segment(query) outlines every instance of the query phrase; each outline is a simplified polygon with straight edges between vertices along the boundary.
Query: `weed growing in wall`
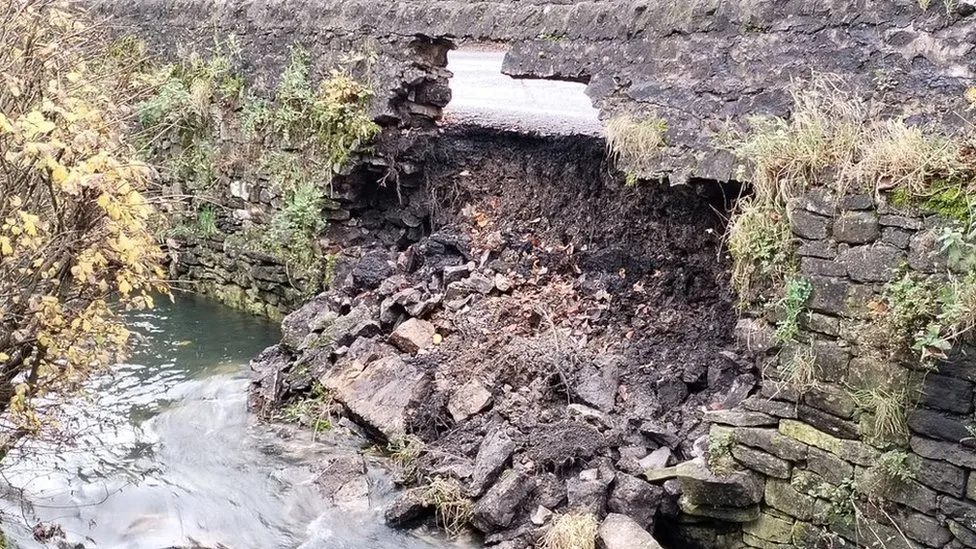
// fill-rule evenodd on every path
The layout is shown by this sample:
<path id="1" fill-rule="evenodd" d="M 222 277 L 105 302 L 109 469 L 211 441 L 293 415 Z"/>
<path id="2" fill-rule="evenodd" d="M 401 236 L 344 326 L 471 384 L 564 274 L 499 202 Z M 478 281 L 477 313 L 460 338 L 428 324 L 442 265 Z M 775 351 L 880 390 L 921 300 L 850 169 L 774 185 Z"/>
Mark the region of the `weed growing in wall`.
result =
<path id="1" fill-rule="evenodd" d="M 625 170 L 627 186 L 635 185 L 638 179 L 653 176 L 661 149 L 665 144 L 668 125 L 666 121 L 654 115 L 639 117 L 628 115 L 619 115 L 609 120 L 605 126 L 608 149 L 611 159 Z"/>
<path id="2" fill-rule="evenodd" d="M 216 43 L 210 56 L 188 55 L 181 62 L 146 71 L 140 79 L 144 87 L 153 91 L 136 106 L 144 155 L 158 166 L 169 184 L 176 190 L 161 190 L 188 197 L 188 210 L 207 218 L 198 223 L 176 223 L 181 233 L 211 236 L 217 232 L 217 210 L 201 208 L 201 204 L 219 203 L 229 189 L 223 187 L 233 180 L 268 181 L 281 203 L 268 214 L 244 221 L 237 243 L 272 254 L 285 262 L 299 278 L 307 277 L 321 262 L 316 240 L 326 226 L 321 211 L 331 190 L 331 182 L 357 152 L 365 149 L 380 130 L 367 113 L 372 94 L 368 87 L 337 69 L 318 82 L 313 82 L 307 51 L 294 47 L 271 98 L 263 98 L 247 87 L 244 78 L 234 70 L 239 52 L 233 43 Z"/>
<path id="3" fill-rule="evenodd" d="M 554 517 L 549 528 L 543 537 L 541 549 L 595 549 L 599 523 L 595 516 L 589 513 L 569 512 Z"/>

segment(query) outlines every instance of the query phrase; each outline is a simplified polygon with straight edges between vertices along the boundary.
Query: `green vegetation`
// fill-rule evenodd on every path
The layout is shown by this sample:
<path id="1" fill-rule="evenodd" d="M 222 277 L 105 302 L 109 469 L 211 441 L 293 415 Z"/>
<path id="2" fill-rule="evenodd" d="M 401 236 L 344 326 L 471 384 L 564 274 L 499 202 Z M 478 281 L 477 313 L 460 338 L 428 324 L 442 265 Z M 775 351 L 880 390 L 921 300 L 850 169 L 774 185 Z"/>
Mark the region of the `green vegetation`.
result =
<path id="1" fill-rule="evenodd" d="M 470 522 L 473 516 L 474 508 L 473 501 L 463 496 L 463 489 L 457 480 L 438 477 L 430 479 L 422 495 L 423 505 L 434 507 L 437 524 L 451 537 L 456 537 L 461 534 Z"/>
<path id="2" fill-rule="evenodd" d="M 876 471 L 879 475 L 878 481 L 889 485 L 898 486 L 908 484 L 916 479 L 916 468 L 917 464 L 913 462 L 912 455 L 907 452 L 900 450 L 893 450 L 883 453 L 879 458 L 875 467 Z"/>
<path id="3" fill-rule="evenodd" d="M 286 422 L 298 424 L 312 429 L 314 438 L 318 433 L 331 430 L 333 426 L 331 416 L 333 404 L 333 397 L 320 383 L 314 382 L 312 388 L 308 393 L 298 400 L 289 404 L 282 408 L 279 419 Z"/>
<path id="4" fill-rule="evenodd" d="M 626 171 L 628 185 L 635 185 L 638 179 L 650 176 L 657 168 L 656 163 L 661 149 L 664 145 L 668 126 L 667 122 L 655 115 L 650 115 L 640 118 L 636 118 L 629 115 L 619 115 L 609 120 L 605 125 L 608 149 L 612 159 Z"/>
<path id="5" fill-rule="evenodd" d="M 153 293 L 166 293 L 161 253 L 149 222 L 156 212 L 145 195 L 155 175 L 138 157 L 123 133 L 128 95 L 124 84 L 127 68 L 115 65 L 102 29 L 90 26 L 71 4 L 49 0 L 0 3 L 0 152 L 0 296 L 0 405 L 6 421 L 0 431 L 0 459 L 22 436 L 38 433 L 45 423 L 31 403 L 39 396 L 56 403 L 57 396 L 77 389 L 88 375 L 114 363 L 127 350 L 130 336 L 122 312 L 153 307 Z"/>
<path id="6" fill-rule="evenodd" d="M 554 516 L 550 527 L 545 533 L 541 544 L 542 549 L 595 549 L 599 523 L 593 514 L 572 511 L 567 513 Z"/>
<path id="7" fill-rule="evenodd" d="M 387 447 L 387 451 L 396 470 L 398 479 L 402 483 L 409 483 L 416 480 L 418 465 L 417 461 L 427 448 L 422 439 L 414 435 L 406 435 L 389 441 Z"/>
<path id="8" fill-rule="evenodd" d="M 352 155 L 366 148 L 379 130 L 367 113 L 372 94 L 368 88 L 341 71 L 334 71 L 316 85 L 311 81 L 308 52 L 295 47 L 270 100 L 253 93 L 234 68 L 240 55 L 234 43 L 216 42 L 211 56 L 190 55 L 179 62 L 142 73 L 141 84 L 153 92 L 136 105 L 144 156 L 159 167 L 166 180 L 177 188 L 176 195 L 188 195 L 188 210 L 199 214 L 198 224 L 175 221 L 176 234 L 196 233 L 207 237 L 219 232 L 214 210 L 202 204 L 216 203 L 226 190 L 220 186 L 233 179 L 269 180 L 272 192 L 284 201 L 267 219 L 260 216 L 248 221 L 233 242 L 277 256 L 300 278 L 312 278 L 323 259 L 317 248 L 317 239 L 326 226 L 321 213 L 333 177 L 347 165 Z M 224 144 L 236 140 L 243 141 L 228 149 Z M 313 282 L 307 290 L 314 291 L 319 287 Z"/>
<path id="9" fill-rule="evenodd" d="M 796 340 L 800 330 L 800 318 L 805 309 L 806 304 L 812 292 L 812 287 L 809 281 L 801 278 L 794 277 L 787 279 L 785 287 L 785 294 L 778 304 L 782 309 L 783 317 L 777 325 L 774 337 L 775 342 L 783 343 Z"/>

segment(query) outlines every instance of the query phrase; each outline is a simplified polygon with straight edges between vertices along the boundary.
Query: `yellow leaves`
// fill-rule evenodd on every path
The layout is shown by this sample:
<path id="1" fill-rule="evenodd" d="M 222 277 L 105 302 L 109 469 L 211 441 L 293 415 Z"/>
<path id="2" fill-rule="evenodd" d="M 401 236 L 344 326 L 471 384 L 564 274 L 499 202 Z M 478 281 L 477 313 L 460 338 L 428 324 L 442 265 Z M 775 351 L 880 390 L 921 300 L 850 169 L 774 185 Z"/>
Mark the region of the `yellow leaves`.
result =
<path id="1" fill-rule="evenodd" d="M 0 236 L 0 255 L 5 256 L 9 256 L 13 254 L 13 249 L 10 238 L 5 236 Z"/>
<path id="2" fill-rule="evenodd" d="M 54 123 L 48 120 L 42 112 L 38 110 L 33 110 L 25 116 L 18 120 L 18 125 L 23 132 L 29 137 L 34 137 L 47 134 L 53 131 L 57 127 Z"/>
<path id="3" fill-rule="evenodd" d="M 125 296 L 129 295 L 132 290 L 132 286 L 127 279 L 123 277 L 119 277 L 118 282 L 118 289 L 121 294 Z"/>
<path id="4" fill-rule="evenodd" d="M 2 113 L 0 113 L 0 134 L 8 134 L 14 132 L 14 126 L 10 122 L 8 118 Z"/>
<path id="5" fill-rule="evenodd" d="M 0 352 L 0 362 L 5 362 L 10 360 L 10 356 L 6 353 Z"/>
<path id="6" fill-rule="evenodd" d="M 969 110 L 976 109 L 976 86 L 970 87 L 966 90 L 965 95 L 966 100 L 970 103 Z"/>

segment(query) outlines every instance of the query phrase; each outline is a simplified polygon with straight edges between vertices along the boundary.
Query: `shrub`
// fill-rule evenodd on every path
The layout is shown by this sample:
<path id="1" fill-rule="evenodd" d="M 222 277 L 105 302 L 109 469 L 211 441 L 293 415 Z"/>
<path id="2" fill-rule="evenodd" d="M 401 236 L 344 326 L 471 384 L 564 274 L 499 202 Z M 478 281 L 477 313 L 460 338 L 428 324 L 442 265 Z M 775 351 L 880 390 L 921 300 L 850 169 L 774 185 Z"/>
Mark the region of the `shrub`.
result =
<path id="1" fill-rule="evenodd" d="M 125 127 L 116 73 L 108 64 L 88 61 L 108 57 L 108 44 L 98 29 L 86 25 L 68 6 L 52 0 L 31 0 L 0 5 L 0 146 L 5 159 L 0 168 L 0 295 L 8 296 L 0 304 L 0 379 L 4 380 L 0 408 L 10 408 L 18 422 L 18 433 L 7 434 L 6 445 L 40 425 L 30 403 L 32 396 L 67 388 L 96 368 L 110 364 L 126 349 L 129 333 L 119 313 L 130 308 L 152 307 L 152 292 L 166 291 L 160 266 L 162 255 L 148 226 L 153 210 L 142 193 L 155 174 L 147 165 L 139 161 L 119 130 Z"/>

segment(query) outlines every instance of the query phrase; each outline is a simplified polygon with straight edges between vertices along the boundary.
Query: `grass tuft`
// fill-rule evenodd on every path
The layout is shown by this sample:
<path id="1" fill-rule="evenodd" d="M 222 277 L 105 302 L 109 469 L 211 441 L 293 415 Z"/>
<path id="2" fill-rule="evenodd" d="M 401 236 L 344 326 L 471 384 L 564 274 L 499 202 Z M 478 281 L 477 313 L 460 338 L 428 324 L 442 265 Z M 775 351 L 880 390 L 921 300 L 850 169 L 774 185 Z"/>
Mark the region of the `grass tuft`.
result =
<path id="1" fill-rule="evenodd" d="M 435 508 L 435 514 L 438 525 L 451 537 L 456 537 L 460 535 L 471 521 L 474 509 L 473 502 L 464 496 L 462 488 L 456 480 L 436 477 L 430 481 L 423 494 L 422 499 L 425 506 L 431 506 Z"/>
<path id="2" fill-rule="evenodd" d="M 606 124 L 607 145 L 611 158 L 625 169 L 628 175 L 628 184 L 632 184 L 637 179 L 655 172 L 660 149 L 665 145 L 665 139 L 668 128 L 667 122 L 653 114 L 642 118 L 635 118 L 629 115 L 619 115 L 609 120 Z"/>
<path id="3" fill-rule="evenodd" d="M 546 532 L 542 542 L 542 549 L 594 549 L 598 530 L 598 520 L 591 514 L 579 512 L 570 512 L 558 515 L 554 518 L 550 527 Z"/>
<path id="4" fill-rule="evenodd" d="M 403 483 L 409 483 L 416 479 L 417 472 L 418 460 L 425 450 L 426 446 L 422 439 L 414 435 L 407 435 L 388 441 L 387 449 L 400 481 Z"/>
<path id="5" fill-rule="evenodd" d="M 908 391 L 904 389 L 895 389 L 889 390 L 881 388 L 860 389 L 853 394 L 856 405 L 874 414 L 873 433 L 874 437 L 883 440 L 903 438 L 908 431 L 907 418 L 907 411 L 909 407 L 909 398 Z"/>

